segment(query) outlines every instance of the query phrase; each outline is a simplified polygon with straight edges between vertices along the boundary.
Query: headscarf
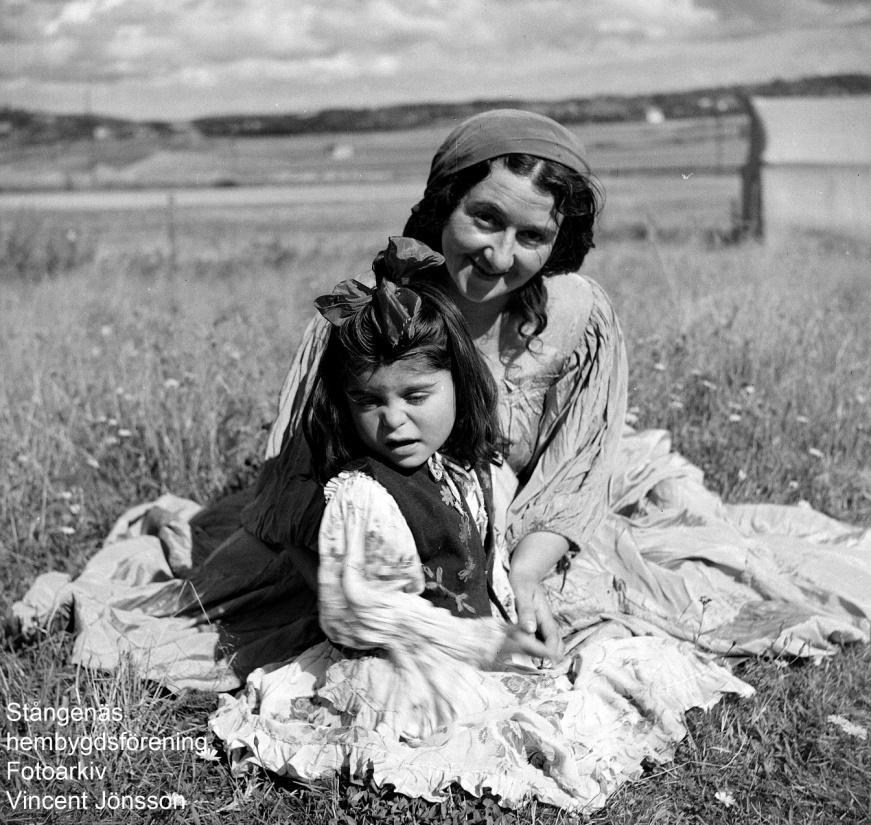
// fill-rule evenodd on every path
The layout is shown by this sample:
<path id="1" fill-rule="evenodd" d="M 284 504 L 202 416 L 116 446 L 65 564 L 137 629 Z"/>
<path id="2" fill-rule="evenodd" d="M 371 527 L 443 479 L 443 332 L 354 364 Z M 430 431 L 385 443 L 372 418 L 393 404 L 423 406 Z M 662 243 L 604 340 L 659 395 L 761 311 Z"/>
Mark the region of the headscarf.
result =
<path id="1" fill-rule="evenodd" d="M 494 109 L 472 116 L 461 123 L 448 135 L 435 154 L 427 183 L 427 190 L 445 178 L 482 161 L 511 153 L 527 154 L 560 163 L 584 176 L 589 175 L 591 170 L 585 159 L 585 149 L 577 135 L 547 116 L 528 111 L 513 109 Z"/>

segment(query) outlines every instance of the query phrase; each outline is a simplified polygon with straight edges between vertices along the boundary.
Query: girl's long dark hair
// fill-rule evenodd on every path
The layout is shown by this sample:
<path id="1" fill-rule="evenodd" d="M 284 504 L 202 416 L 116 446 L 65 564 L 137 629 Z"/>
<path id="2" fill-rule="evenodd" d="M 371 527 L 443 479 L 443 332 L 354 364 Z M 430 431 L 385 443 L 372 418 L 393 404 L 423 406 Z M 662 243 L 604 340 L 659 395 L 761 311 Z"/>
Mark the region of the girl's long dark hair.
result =
<path id="1" fill-rule="evenodd" d="M 477 184 L 487 177 L 495 163 L 503 163 L 510 172 L 530 179 L 539 188 L 553 196 L 556 212 L 564 217 L 552 252 L 539 274 L 513 293 L 506 307 L 509 312 L 519 318 L 519 330 L 527 344 L 547 326 L 546 306 L 547 302 L 546 278 L 557 273 L 574 271 L 580 268 L 589 250 L 593 247 L 594 224 L 603 202 L 603 193 L 595 178 L 585 176 L 557 162 L 526 154 L 507 154 L 478 163 L 451 176 L 434 186 L 428 186 L 423 198 L 414 209 L 405 226 L 403 235 L 417 239 L 437 251 L 442 252 L 441 238 L 443 227 L 464 196 Z"/>
<path id="2" fill-rule="evenodd" d="M 442 286 L 425 282 L 415 282 L 412 290 L 421 297 L 420 307 L 399 343 L 393 347 L 381 330 L 374 300 L 340 326 L 332 326 L 325 350 L 318 366 L 312 391 L 303 414 L 303 431 L 312 453 L 312 464 L 316 477 L 322 484 L 354 459 L 367 454 L 353 426 L 346 394 L 348 377 L 368 374 L 381 366 L 407 360 L 420 364 L 425 369 L 450 371 L 454 384 L 456 411 L 454 427 L 441 451 L 462 462 L 476 464 L 490 459 L 499 447 L 499 427 L 496 409 L 497 389 L 492 376 L 468 333 L 464 319 Z"/>

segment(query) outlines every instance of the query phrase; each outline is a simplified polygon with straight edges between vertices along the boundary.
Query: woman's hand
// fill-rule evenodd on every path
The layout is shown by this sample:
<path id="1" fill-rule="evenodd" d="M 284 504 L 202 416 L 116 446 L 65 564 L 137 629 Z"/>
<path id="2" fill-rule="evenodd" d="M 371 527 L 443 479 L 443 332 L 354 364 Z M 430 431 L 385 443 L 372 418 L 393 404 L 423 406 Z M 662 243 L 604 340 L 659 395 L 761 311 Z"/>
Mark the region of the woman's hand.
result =
<path id="1" fill-rule="evenodd" d="M 568 541 L 563 537 L 552 533 L 540 532 L 529 534 L 522 539 L 513 553 L 509 578 L 514 593 L 519 627 L 523 632 L 536 635 L 544 644 L 548 652 L 546 657 L 557 663 L 562 657 L 564 652 L 559 626 L 553 615 L 541 582 L 568 549 Z"/>
<path id="2" fill-rule="evenodd" d="M 521 578 L 519 579 L 512 578 L 511 582 L 515 596 L 515 604 L 518 616 L 518 628 L 524 633 L 533 634 L 544 643 L 546 651 L 545 656 L 555 663 L 561 661 L 564 651 L 560 630 L 552 613 L 543 587 L 540 582 Z"/>
<path id="3" fill-rule="evenodd" d="M 538 639 L 531 633 L 524 631 L 518 625 L 510 624 L 508 628 L 505 639 L 498 653 L 508 656 L 518 653 L 541 659 L 552 659 L 552 651 L 546 644 Z"/>

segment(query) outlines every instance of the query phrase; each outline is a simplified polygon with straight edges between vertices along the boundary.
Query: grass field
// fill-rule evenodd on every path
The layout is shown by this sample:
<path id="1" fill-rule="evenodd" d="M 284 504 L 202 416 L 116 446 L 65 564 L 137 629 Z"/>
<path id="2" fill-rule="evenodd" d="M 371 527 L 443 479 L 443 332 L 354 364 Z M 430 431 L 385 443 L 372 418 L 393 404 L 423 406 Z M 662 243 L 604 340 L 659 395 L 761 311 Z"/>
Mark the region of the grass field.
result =
<path id="1" fill-rule="evenodd" d="M 409 204 L 388 198 L 375 209 L 356 203 L 309 203 L 298 206 L 178 210 L 169 221 L 166 211 L 0 214 L 0 467 L 0 609 L 6 610 L 38 573 L 54 568 L 76 574 L 124 508 L 168 490 L 205 502 L 250 480 L 256 471 L 278 387 L 315 293 L 362 269 L 388 233 L 398 232 Z M 628 338 L 631 412 L 638 426 L 671 429 L 675 448 L 704 469 L 709 486 L 730 501 L 806 502 L 836 517 L 871 526 L 871 329 L 870 250 L 833 239 L 795 239 L 789 246 L 723 245 L 711 231 L 728 224 L 728 197 L 713 198 L 720 177 L 701 195 L 702 177 L 634 185 L 618 178 L 609 184 L 608 213 L 619 216 L 606 225 L 587 269 L 612 295 Z M 690 733 L 673 764 L 651 768 L 643 780 L 623 788 L 594 823 L 861 823 L 871 818 L 871 744 L 859 734 L 871 725 L 871 652 L 855 647 L 823 663 L 751 661 L 739 673 L 759 690 L 756 698 L 690 715 Z M 182 794 L 190 803 L 182 812 L 106 812 L 101 822 L 268 823 L 551 823 L 570 819 L 541 805 L 503 812 L 490 800 L 475 802 L 458 793 L 435 806 L 338 780 L 306 789 L 259 774 L 231 779 L 223 762 L 163 750 L 106 757 L 109 779 L 94 781 L 93 792 Z M 0 703 L 120 707 L 129 733 L 204 735 L 215 697 L 189 693 L 174 698 L 128 674 L 94 675 L 69 665 L 72 638 L 59 633 L 28 647 L 1 650 Z M 11 812 L 4 796 L 0 803 L 5 822 L 93 822 L 92 812 L 69 811 L 53 819 Z M 0 748 L 2 790 L 25 787 L 6 776 L 10 755 Z M 34 735 L 57 728 L 34 721 L 25 727 Z M 56 782 L 54 792 L 82 790 L 81 784 Z M 93 724 L 72 723 L 68 733 L 93 732 Z M 830 723 L 831 714 L 845 718 L 860 731 Z M 12 730 L 6 714 L 0 738 Z"/>

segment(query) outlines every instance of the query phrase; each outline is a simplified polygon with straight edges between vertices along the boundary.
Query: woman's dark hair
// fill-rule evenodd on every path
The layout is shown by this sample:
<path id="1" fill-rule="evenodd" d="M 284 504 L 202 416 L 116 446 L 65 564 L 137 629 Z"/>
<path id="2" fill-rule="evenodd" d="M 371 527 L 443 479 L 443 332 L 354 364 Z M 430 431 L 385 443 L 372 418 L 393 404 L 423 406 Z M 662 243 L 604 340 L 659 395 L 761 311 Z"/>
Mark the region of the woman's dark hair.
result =
<path id="1" fill-rule="evenodd" d="M 511 295 L 506 309 L 520 318 L 520 334 L 529 342 L 547 326 L 546 306 L 547 298 L 545 278 L 556 273 L 578 270 L 593 245 L 594 222 L 603 202 L 603 193 L 597 181 L 557 162 L 526 154 L 507 154 L 483 161 L 448 177 L 440 184 L 428 186 L 421 202 L 415 207 L 404 228 L 403 235 L 417 239 L 437 251 L 442 252 L 441 238 L 443 227 L 464 196 L 490 174 L 494 164 L 501 163 L 511 172 L 530 179 L 537 187 L 553 196 L 556 212 L 564 217 L 553 249 L 539 274 Z"/>
<path id="2" fill-rule="evenodd" d="M 477 464 L 491 458 L 498 446 L 499 428 L 496 410 L 497 390 L 493 377 L 469 335 L 464 319 L 441 285 L 417 281 L 412 288 L 422 301 L 406 332 L 394 347 L 382 332 L 376 301 L 370 302 L 340 326 L 333 326 L 316 372 L 313 388 L 303 414 L 303 431 L 312 453 L 312 464 L 317 478 L 322 484 L 354 459 L 365 455 L 365 449 L 358 437 L 351 417 L 346 392 L 348 377 L 368 374 L 379 367 L 406 360 L 418 363 L 431 370 L 449 370 L 453 380 L 456 405 L 455 424 L 441 450 L 459 461 Z"/>

